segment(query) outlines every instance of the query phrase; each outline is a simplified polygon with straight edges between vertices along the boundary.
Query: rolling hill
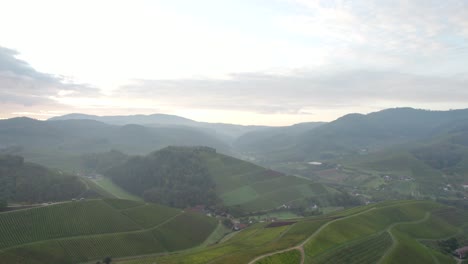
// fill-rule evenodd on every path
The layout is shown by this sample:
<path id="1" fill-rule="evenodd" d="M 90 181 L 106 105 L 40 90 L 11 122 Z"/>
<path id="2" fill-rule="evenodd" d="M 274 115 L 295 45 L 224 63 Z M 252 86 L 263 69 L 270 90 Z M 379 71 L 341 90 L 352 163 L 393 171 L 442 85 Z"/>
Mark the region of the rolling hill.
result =
<path id="1" fill-rule="evenodd" d="M 25 162 L 23 158 L 18 156 L 0 155 L 0 210 L 9 203 L 38 203 L 68 200 L 76 197 L 86 191 L 86 186 L 77 176 L 71 175 L 55 170 L 51 170 L 42 166 L 33 163 Z"/>
<path id="2" fill-rule="evenodd" d="M 281 138 L 287 138 L 286 143 L 276 137 L 266 137 L 261 144 L 266 147 L 257 149 L 253 152 L 247 145 L 243 145 L 241 140 L 235 147 L 241 151 L 249 154 L 267 164 L 277 162 L 323 160 L 335 159 L 350 155 L 369 153 L 382 150 L 389 147 L 415 141 L 427 140 L 466 128 L 467 124 L 468 109 L 445 111 L 430 111 L 407 108 L 394 108 L 364 115 L 360 114 L 350 114 L 315 128 L 306 130 L 296 134 L 290 133 Z M 464 136 L 461 141 L 466 140 Z"/>
<path id="3" fill-rule="evenodd" d="M 70 202 L 30 209 L 4 213 L 0 213 L 0 263 L 33 263 L 37 264 L 68 263 L 77 263 L 95 260 L 100 260 L 107 256 L 118 257 L 169 252 L 194 247 L 202 243 L 215 229 L 218 224 L 218 220 L 203 215 L 179 210 L 154 204 L 148 204 L 123 200 L 89 200 Z"/>
<path id="4" fill-rule="evenodd" d="M 246 133 L 237 138 L 233 144 L 235 150 L 246 155 L 255 157 L 257 162 L 262 160 L 262 153 L 270 153 L 270 154 L 286 150 L 296 143 L 296 138 L 303 133 L 310 131 L 324 124 L 324 122 L 311 122 L 307 123 L 301 123 L 290 126 L 280 127 L 274 127 L 259 129 Z"/>
<path id="5" fill-rule="evenodd" d="M 135 260 L 124 260 L 118 263 L 131 264 L 143 264 L 158 263 L 162 264 L 243 263 L 255 264 L 276 263 L 346 263 L 350 264 L 373 263 L 455 263 L 449 251 L 440 246 L 450 238 L 456 239 L 459 246 L 467 245 L 468 241 L 468 215 L 466 211 L 427 201 L 395 201 L 364 206 L 319 217 L 299 219 L 290 222 L 278 223 L 256 223 L 217 244 L 208 247 L 186 252 L 165 256 L 142 258 Z"/>
<path id="6" fill-rule="evenodd" d="M 178 207 L 192 206 L 199 204 L 211 205 L 222 204 L 234 212 L 241 213 L 260 211 L 277 208 L 277 207 L 307 198 L 327 195 L 338 192 L 332 189 L 305 179 L 286 175 L 228 156 L 218 153 L 213 149 L 205 147 L 169 147 L 144 156 L 132 157 L 106 171 L 104 175 L 110 178 L 118 185 L 135 195 L 142 196 L 147 200 Z"/>
<path id="7" fill-rule="evenodd" d="M 62 168 L 70 170 L 79 168 L 80 154 L 109 151 L 113 149 L 118 150 L 131 154 L 144 154 L 171 145 L 204 145 L 216 148 L 219 152 L 230 153 L 230 147 L 214 137 L 196 129 L 184 127 L 146 127 L 139 125 L 131 125 L 117 126 L 91 120 L 40 121 L 27 118 L 14 118 L 0 121 L 0 153 L 20 155 L 30 161 L 51 167 Z"/>
<path id="8" fill-rule="evenodd" d="M 49 121 L 66 120 L 94 120 L 113 125 L 125 125 L 134 124 L 152 127 L 165 127 L 194 128 L 217 138 L 230 145 L 235 139 L 244 134 L 259 129 L 268 128 L 264 126 L 248 126 L 231 124 L 219 123 L 200 122 L 178 116 L 165 114 L 138 115 L 120 116 L 101 116 L 81 114 L 74 113 L 76 114 L 71 114 L 50 118 Z"/>

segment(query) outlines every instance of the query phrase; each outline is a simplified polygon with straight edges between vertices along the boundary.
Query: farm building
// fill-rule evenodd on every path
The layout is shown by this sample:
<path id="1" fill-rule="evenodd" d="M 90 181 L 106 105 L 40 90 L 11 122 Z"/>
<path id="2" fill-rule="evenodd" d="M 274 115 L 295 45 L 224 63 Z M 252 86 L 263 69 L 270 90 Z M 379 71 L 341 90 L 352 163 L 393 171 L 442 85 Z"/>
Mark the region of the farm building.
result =
<path id="1" fill-rule="evenodd" d="M 461 259 L 467 258 L 468 256 L 468 246 L 466 246 L 455 250 L 454 253 L 455 256 Z"/>
<path id="2" fill-rule="evenodd" d="M 247 227 L 249 226 L 246 224 L 238 223 L 240 224 L 234 224 L 233 228 L 231 228 L 235 231 L 238 231 L 246 228 Z"/>

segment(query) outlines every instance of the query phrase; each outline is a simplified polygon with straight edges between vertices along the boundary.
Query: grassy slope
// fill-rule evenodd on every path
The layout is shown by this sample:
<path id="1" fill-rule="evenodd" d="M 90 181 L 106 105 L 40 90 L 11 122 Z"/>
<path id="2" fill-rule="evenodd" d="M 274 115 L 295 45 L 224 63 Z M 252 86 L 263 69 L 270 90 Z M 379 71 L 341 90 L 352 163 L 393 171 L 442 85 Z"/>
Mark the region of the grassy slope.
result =
<path id="1" fill-rule="evenodd" d="M 113 183 L 111 179 L 103 177 L 92 181 L 93 182 L 100 187 L 118 199 L 122 199 L 138 201 L 142 201 L 142 198 L 129 193 L 114 183 Z"/>
<path id="2" fill-rule="evenodd" d="M 210 247 L 168 256 L 145 258 L 121 262 L 126 264 L 135 263 L 142 264 L 149 263 L 171 264 L 232 263 L 246 263 L 263 254 L 294 247 L 310 237 L 304 247 L 306 255 L 306 263 L 374 263 L 381 260 L 385 263 L 408 263 L 405 258 L 409 255 L 413 255 L 411 263 L 438 263 L 451 263 L 451 257 L 427 248 L 420 243 L 418 239 L 429 238 L 445 238 L 453 235 L 460 231 L 459 227 L 467 224 L 468 215 L 458 210 L 435 203 L 426 201 L 390 201 L 333 213 L 333 218 L 326 216 L 315 218 L 303 219 L 291 226 L 275 228 L 265 228 L 265 224 L 256 224 L 238 233 L 229 239 Z M 258 263 L 274 263 L 285 255 L 280 254 L 269 257 Z"/>
<path id="3" fill-rule="evenodd" d="M 150 264 L 156 262 L 162 264 L 200 264 L 209 262 L 212 263 L 247 263 L 256 256 L 266 253 L 293 246 L 299 243 L 308 237 L 328 220 L 323 219 L 306 219 L 291 226 L 287 226 L 272 228 L 265 228 L 266 224 L 256 224 L 246 229 L 239 232 L 234 236 L 225 242 L 206 248 L 180 254 L 160 257 L 156 257 L 126 261 L 122 263 L 131 264 Z"/>
<path id="4" fill-rule="evenodd" d="M 307 180 L 292 176 L 289 176 L 266 169 L 259 166 L 224 155 L 211 153 L 201 153 L 216 184 L 217 192 L 227 206 L 235 206 L 247 211 L 257 211 L 275 208 L 291 201 L 324 194 L 329 191 L 319 184 L 314 184 Z"/>
<path id="5" fill-rule="evenodd" d="M 417 240 L 422 239 L 440 239 L 455 235 L 459 232 L 460 225 L 466 224 L 467 215 L 463 213 L 454 213 L 454 209 L 446 208 L 434 203 L 426 202 L 407 202 L 401 205 L 395 204 L 388 204 L 354 217 L 332 223 L 305 246 L 308 263 L 315 263 L 334 252 L 339 252 L 340 248 L 356 245 L 352 255 L 348 255 L 348 259 L 338 258 L 340 254 L 336 253 L 332 263 L 367 263 L 361 258 L 365 256 L 365 260 L 374 259 L 376 252 L 368 249 L 382 244 L 379 259 L 387 248 L 388 252 L 382 260 L 385 263 L 451 263 L 451 258 L 424 246 Z M 378 233 L 383 234 L 389 232 L 392 236 L 393 244 L 390 249 L 388 243 L 384 246 L 385 242 L 383 238 L 368 245 L 361 241 L 372 240 Z"/>
<path id="6" fill-rule="evenodd" d="M 297 250 L 292 250 L 287 252 L 276 254 L 272 256 L 263 259 L 255 263 L 258 264 L 295 264 L 300 263 L 301 255 L 299 251 Z"/>
<path id="7" fill-rule="evenodd" d="M 55 263 L 74 263 L 98 259 L 108 256 L 118 257 L 165 252 L 193 247 L 203 242 L 217 226 L 217 220 L 203 215 L 191 213 L 184 213 L 179 210 L 151 204 L 147 205 L 133 201 L 106 199 L 81 202 L 73 202 L 26 210 L 0 214 L 0 263 Z"/>

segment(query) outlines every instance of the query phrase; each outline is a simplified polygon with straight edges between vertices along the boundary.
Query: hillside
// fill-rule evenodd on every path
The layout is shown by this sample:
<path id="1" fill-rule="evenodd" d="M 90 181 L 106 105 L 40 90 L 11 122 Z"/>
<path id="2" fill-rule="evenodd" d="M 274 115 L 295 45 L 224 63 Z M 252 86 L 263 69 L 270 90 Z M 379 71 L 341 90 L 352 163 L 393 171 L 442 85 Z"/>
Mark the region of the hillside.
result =
<path id="1" fill-rule="evenodd" d="M 453 197 L 462 198 L 468 196 L 468 192 L 462 185 L 468 181 L 468 145 L 464 140 L 468 139 L 468 129 L 449 132 L 426 140 L 394 146 L 390 148 L 367 155 L 362 155 L 351 157 L 341 161 L 346 167 L 359 171 L 366 171 L 382 179 L 380 189 L 385 188 L 387 192 L 392 191 L 398 192 L 406 195 L 436 197 Z M 403 178 L 407 180 L 404 183 L 398 180 Z"/>
<path id="2" fill-rule="evenodd" d="M 350 264 L 371 263 L 454 263 L 450 250 L 442 246 L 451 238 L 455 239 L 458 246 L 467 245 L 468 241 L 467 224 L 468 214 L 458 209 L 441 205 L 433 202 L 421 201 L 395 201 L 359 207 L 320 217 L 300 219 L 291 222 L 277 223 L 257 223 L 221 242 L 207 248 L 166 256 L 142 258 L 135 260 L 125 260 L 120 263 L 129 264 L 143 264 L 158 263 L 162 264 L 243 263 L 255 264 L 276 263 L 289 263 L 293 264 L 306 263 L 346 263 Z"/>
<path id="3" fill-rule="evenodd" d="M 27 118 L 14 118 L 0 121 L 0 153 L 12 154 L 24 156 L 27 160 L 51 167 L 62 168 L 70 170 L 79 168 L 80 154 L 109 151 L 113 149 L 123 151 L 130 154 L 144 154 L 171 145 L 204 145 L 216 148 L 221 152 L 229 152 L 229 147 L 214 137 L 193 128 L 173 127 L 146 127 L 138 125 L 127 125 L 121 126 L 111 125 L 92 120 L 39 121 Z"/>
<path id="4" fill-rule="evenodd" d="M 254 153 L 250 153 L 254 158 L 266 163 L 293 161 L 307 161 L 319 159 L 326 160 L 339 158 L 343 156 L 375 152 L 394 145 L 420 140 L 424 140 L 443 135 L 464 127 L 460 123 L 467 124 L 468 109 L 445 111 L 430 111 L 407 108 L 394 108 L 364 115 L 360 114 L 349 114 L 329 123 L 324 124 L 314 129 L 309 129 L 298 134 L 289 133 L 286 143 L 276 137 L 267 138 L 261 144 L 268 147 L 257 149 Z M 244 152 L 250 150 L 244 148 Z"/>
<path id="5" fill-rule="evenodd" d="M 18 156 L 0 155 L 0 209 L 9 203 L 38 203 L 68 200 L 77 197 L 86 190 L 84 183 L 78 177 L 66 174 L 62 172 L 49 169 L 36 164 L 25 162 L 23 158 Z"/>
<path id="6" fill-rule="evenodd" d="M 199 204 L 212 205 L 223 205 L 238 213 L 259 211 L 276 208 L 282 205 L 300 201 L 311 197 L 327 195 L 336 191 L 302 178 L 286 175 L 231 157 L 218 153 L 213 149 L 205 147 L 169 147 L 145 156 L 132 157 L 120 164 L 113 167 L 103 174 L 108 177 L 123 188 L 136 195 L 143 196 L 146 200 L 166 204 L 171 206 L 182 207 L 191 206 Z"/>
<path id="7" fill-rule="evenodd" d="M 0 213 L 0 263 L 24 263 L 47 264 L 58 263 L 62 264 L 83 262 L 93 260 L 100 260 L 107 256 L 117 257 L 168 252 L 193 247 L 199 245 L 210 235 L 217 225 L 217 220 L 198 214 L 183 211 L 154 204 L 146 204 L 132 201 L 120 200 L 91 200 L 70 202 L 25 210 L 4 213 Z"/>
<path id="8" fill-rule="evenodd" d="M 219 123 L 200 122 L 178 116 L 163 114 L 140 115 L 118 116 L 101 116 L 81 114 L 75 114 L 77 113 L 54 117 L 49 119 L 50 121 L 65 120 L 76 120 L 83 119 L 99 121 L 105 123 L 115 125 L 123 125 L 134 124 L 152 127 L 159 127 L 163 126 L 168 127 L 176 127 L 195 128 L 222 140 L 228 144 L 232 143 L 235 139 L 244 134 L 258 129 L 267 128 L 263 126 L 248 126 L 231 124 Z"/>
<path id="9" fill-rule="evenodd" d="M 233 144 L 234 148 L 239 152 L 251 156 L 257 156 L 257 161 L 261 160 L 261 153 L 271 153 L 280 152 L 293 146 L 296 142 L 296 138 L 303 133 L 314 129 L 324 124 L 323 122 L 310 122 L 308 123 L 303 123 L 282 127 L 274 127 L 259 129 L 241 135 Z"/>

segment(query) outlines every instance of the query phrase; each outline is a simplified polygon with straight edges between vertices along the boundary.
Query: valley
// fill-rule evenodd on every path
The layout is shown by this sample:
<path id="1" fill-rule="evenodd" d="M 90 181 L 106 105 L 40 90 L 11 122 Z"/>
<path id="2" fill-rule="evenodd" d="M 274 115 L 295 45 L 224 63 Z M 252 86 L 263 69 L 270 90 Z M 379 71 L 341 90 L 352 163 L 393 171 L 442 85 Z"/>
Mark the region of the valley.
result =
<path id="1" fill-rule="evenodd" d="M 468 242 L 467 188 L 468 156 L 465 111 L 431 112 L 406 108 L 386 110 L 364 116 L 350 115 L 329 123 L 307 123 L 281 128 L 199 123 L 185 119 L 163 116 L 100 117 L 73 115 L 46 121 L 23 119 L 0 120 L 0 178 L 3 188 L 0 196 L 3 206 L 26 206 L 24 210 L 0 212 L 0 263 L 95 263 L 110 256 L 112 263 L 334 263 L 404 263 L 410 253 L 412 263 L 454 263 L 453 249 L 442 245 L 451 239 L 460 247 Z M 425 122 L 402 122 L 398 117 L 403 113 Z M 30 203 L 38 207 L 27 208 Z"/>

